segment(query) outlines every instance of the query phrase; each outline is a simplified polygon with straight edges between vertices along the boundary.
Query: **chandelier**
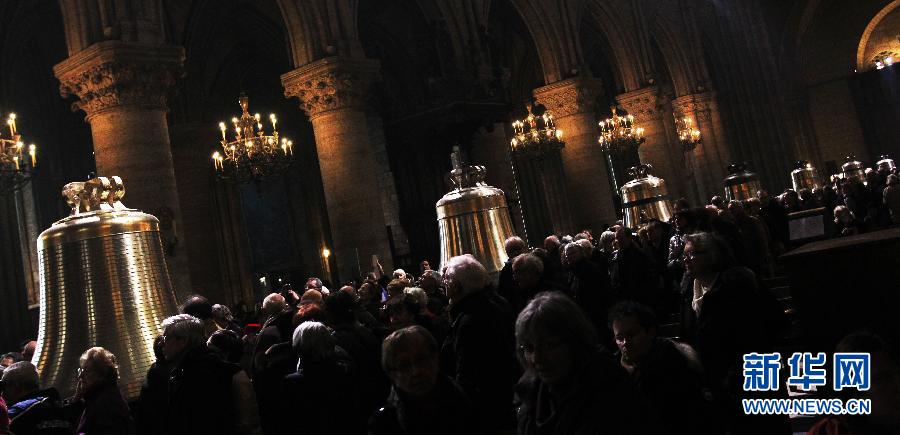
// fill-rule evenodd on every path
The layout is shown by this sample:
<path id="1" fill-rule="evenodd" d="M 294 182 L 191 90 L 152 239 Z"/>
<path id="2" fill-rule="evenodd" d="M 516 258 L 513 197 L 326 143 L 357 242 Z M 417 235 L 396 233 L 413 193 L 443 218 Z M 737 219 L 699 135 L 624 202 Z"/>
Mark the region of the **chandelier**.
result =
<path id="1" fill-rule="evenodd" d="M 636 148 L 645 141 L 644 134 L 644 128 L 635 126 L 633 115 L 619 116 L 615 106 L 611 106 L 612 117 L 599 122 L 599 125 L 601 133 L 598 141 L 603 152 L 612 153 L 621 152 L 631 148 Z"/>
<path id="2" fill-rule="evenodd" d="M 36 144 L 31 144 L 26 147 L 17 129 L 16 122 L 16 117 L 15 113 L 10 113 L 6 122 L 8 128 L 9 138 L 5 138 L 1 129 L 0 132 L 0 195 L 6 195 L 25 185 L 32 177 L 36 163 Z"/>
<path id="3" fill-rule="evenodd" d="M 541 156 L 549 151 L 558 150 L 564 146 L 564 142 L 561 140 L 563 132 L 555 127 L 552 116 L 547 110 L 540 116 L 535 116 L 532 110 L 532 105 L 527 104 L 527 116 L 522 120 L 517 120 L 512 123 L 514 132 L 514 136 L 511 142 L 511 149 L 513 154 L 523 154 L 533 156 Z"/>
<path id="4" fill-rule="evenodd" d="M 685 152 L 693 150 L 701 141 L 701 132 L 694 127 L 692 118 L 685 116 L 681 116 L 677 113 L 673 113 L 675 124 L 676 132 Z"/>
<path id="5" fill-rule="evenodd" d="M 222 179 L 235 181 L 241 183 L 258 182 L 269 177 L 282 174 L 293 163 L 292 141 L 285 138 L 280 138 L 276 128 L 277 120 L 274 114 L 268 116 L 273 129 L 271 135 L 265 135 L 260 114 L 251 115 L 248 111 L 249 99 L 243 92 L 238 100 L 242 111 L 240 118 L 235 117 L 231 119 L 233 126 L 234 138 L 229 141 L 225 122 L 218 123 L 222 138 L 220 142 L 221 149 L 211 154 L 217 176 Z"/>

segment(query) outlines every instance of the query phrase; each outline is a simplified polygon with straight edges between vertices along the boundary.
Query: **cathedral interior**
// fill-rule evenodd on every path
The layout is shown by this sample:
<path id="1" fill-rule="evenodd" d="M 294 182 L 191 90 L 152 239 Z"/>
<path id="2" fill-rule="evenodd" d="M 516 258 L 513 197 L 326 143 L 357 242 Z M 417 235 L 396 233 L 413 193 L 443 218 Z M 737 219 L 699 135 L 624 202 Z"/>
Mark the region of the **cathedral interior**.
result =
<path id="1" fill-rule="evenodd" d="M 485 166 L 484 183 L 502 190 L 514 233 L 539 248 L 547 234 L 571 235 L 590 228 L 596 234 L 626 217 L 628 168 L 643 162 L 665 184 L 668 199 L 701 207 L 717 196 L 733 199 L 727 180 L 736 174 L 752 175 L 755 189 L 778 195 L 790 188 L 797 161 L 817 170 L 817 187 L 844 175 L 848 162 L 871 168 L 900 155 L 900 68 L 900 0 L 323 0 L 0 0 L 0 117 L 15 112 L 15 128 L 36 150 L 29 181 L 0 196 L 0 351 L 37 337 L 42 296 L 38 235 L 73 209 L 59 193 L 68 183 L 118 175 L 125 185 L 124 205 L 157 216 L 165 260 L 177 300 L 196 293 L 223 304 L 252 306 L 281 285 L 318 277 L 336 287 L 365 275 L 376 260 L 385 270 L 418 271 L 422 260 L 440 264 L 445 233 L 434 206 L 449 190 L 447 172 L 469 164 Z M 870 285 L 896 288 L 898 232 L 888 229 L 866 240 L 869 245 L 819 253 L 789 252 L 774 263 L 799 300 L 818 290 L 835 302 L 843 291 L 859 291 L 857 298 L 877 297 Z M 272 154 L 292 161 L 265 175 L 254 169 L 226 178 L 224 163 L 244 95 L 250 122 L 267 135 L 290 139 Z M 536 163 L 515 156 L 520 119 L 552 122 L 558 145 Z M 639 145 L 618 154 L 605 151 L 600 122 L 612 117 L 640 137 Z M 833 278 L 842 268 L 853 280 Z"/>

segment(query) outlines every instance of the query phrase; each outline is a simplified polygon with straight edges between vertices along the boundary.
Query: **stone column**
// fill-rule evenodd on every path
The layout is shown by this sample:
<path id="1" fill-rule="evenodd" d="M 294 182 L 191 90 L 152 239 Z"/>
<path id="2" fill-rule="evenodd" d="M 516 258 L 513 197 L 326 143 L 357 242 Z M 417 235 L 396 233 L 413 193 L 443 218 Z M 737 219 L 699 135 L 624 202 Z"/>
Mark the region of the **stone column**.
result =
<path id="1" fill-rule="evenodd" d="M 308 115 L 313 126 L 334 247 L 333 251 L 339 277 L 342 281 L 357 278 L 370 269 L 371 255 L 378 255 L 385 272 L 390 273 L 393 266 L 378 181 L 379 169 L 376 164 L 370 131 L 367 124 L 366 105 L 369 84 L 377 77 L 379 66 L 378 61 L 332 57 L 313 62 L 285 74 L 281 77 L 286 97 L 299 97 L 301 107 Z"/>
<path id="2" fill-rule="evenodd" d="M 652 175 L 665 179 L 669 188 L 669 195 L 671 199 L 676 199 L 684 193 L 676 190 L 681 183 L 679 178 L 683 175 L 676 164 L 680 159 L 677 153 L 669 143 L 662 112 L 658 105 L 658 90 L 654 85 L 616 96 L 617 103 L 630 115 L 634 115 L 636 125 L 645 129 L 645 141 L 638 149 L 639 156 L 642 163 L 649 164 L 653 166 Z"/>
<path id="3" fill-rule="evenodd" d="M 417 265 L 418 259 L 410 258 L 410 249 L 408 237 L 400 221 L 400 207 L 394 175 L 391 169 L 386 147 L 387 147 L 383 121 L 380 115 L 370 110 L 367 114 L 367 124 L 369 129 L 377 172 L 378 186 L 381 193 L 380 197 L 386 225 L 391 228 L 393 254 L 397 256 L 394 260 L 406 267 Z M 401 259 L 406 259 L 404 265 Z"/>
<path id="4" fill-rule="evenodd" d="M 672 101 L 673 109 L 687 116 L 692 117 L 697 128 L 701 133 L 701 143 L 686 153 L 685 160 L 691 165 L 697 185 L 697 190 L 705 204 L 712 196 L 724 194 L 723 180 L 725 176 L 725 167 L 731 163 L 730 153 L 726 145 L 725 134 L 715 97 L 712 91 L 705 92 L 680 96 Z"/>
<path id="5" fill-rule="evenodd" d="M 54 73 L 61 83 L 60 90 L 63 97 L 76 96 L 79 100 L 73 106 L 84 111 L 91 126 L 97 172 L 103 176 L 121 175 L 126 187 L 126 194 L 123 201 L 128 207 L 142 210 L 160 217 L 161 231 L 170 275 L 178 297 L 181 298 L 192 292 L 187 254 L 168 132 L 166 94 L 177 78 L 184 58 L 183 49 L 179 47 L 150 45 L 112 41 L 105 41 L 90 46 L 55 66 Z"/>
<path id="6" fill-rule="evenodd" d="M 573 222 L 577 230 L 588 227 L 598 232 L 604 229 L 601 225 L 611 225 L 617 220 L 614 202 L 603 154 L 599 149 L 597 142 L 599 133 L 594 113 L 594 102 L 601 89 L 600 80 L 585 78 L 570 78 L 534 90 L 534 98 L 548 109 L 553 116 L 557 126 L 563 133 L 562 139 L 567 143 L 561 152 L 568 186 Z"/>

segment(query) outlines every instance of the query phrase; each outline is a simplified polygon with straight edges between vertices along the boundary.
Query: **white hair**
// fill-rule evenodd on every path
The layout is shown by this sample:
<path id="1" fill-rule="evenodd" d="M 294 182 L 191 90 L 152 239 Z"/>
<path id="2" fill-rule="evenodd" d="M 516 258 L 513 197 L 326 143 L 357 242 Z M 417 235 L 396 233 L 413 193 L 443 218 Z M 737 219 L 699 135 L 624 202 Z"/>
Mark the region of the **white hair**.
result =
<path id="1" fill-rule="evenodd" d="M 199 318 L 186 314 L 180 314 L 166 318 L 163 322 L 162 327 L 164 336 L 174 336 L 186 340 L 188 348 L 196 347 L 204 343 L 207 339 L 205 325 Z"/>
<path id="2" fill-rule="evenodd" d="M 292 341 L 292 347 L 303 356 L 323 359 L 329 357 L 334 353 L 335 341 L 331 334 L 330 330 L 323 323 L 312 321 L 306 321 L 297 326 L 293 334 Z"/>
<path id="3" fill-rule="evenodd" d="M 280 312 L 285 309 L 286 303 L 284 297 L 278 293 L 271 293 L 264 298 L 262 306 L 263 310 L 270 315 L 276 314 Z"/>
<path id="4" fill-rule="evenodd" d="M 392 273 L 393 278 L 400 279 L 405 279 L 407 275 L 407 274 L 404 269 L 400 268 L 397 269 Z"/>
<path id="5" fill-rule="evenodd" d="M 428 297 L 426 293 L 422 288 L 416 287 L 407 287 L 404 291 L 404 293 L 411 295 L 417 303 L 421 308 L 425 308 L 427 305 Z"/>
<path id="6" fill-rule="evenodd" d="M 463 255 L 450 258 L 445 265 L 443 275 L 452 282 L 457 282 L 465 292 L 482 290 L 489 282 L 489 276 L 487 271 L 481 263 L 470 254 Z"/>

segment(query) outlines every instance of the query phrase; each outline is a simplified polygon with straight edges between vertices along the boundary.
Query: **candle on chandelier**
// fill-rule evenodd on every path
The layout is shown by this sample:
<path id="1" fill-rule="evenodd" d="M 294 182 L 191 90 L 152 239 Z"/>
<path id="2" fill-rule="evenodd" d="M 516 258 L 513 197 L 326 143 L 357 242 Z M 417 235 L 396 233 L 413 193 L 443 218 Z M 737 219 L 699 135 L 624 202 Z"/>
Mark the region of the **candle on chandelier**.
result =
<path id="1" fill-rule="evenodd" d="M 30 144 L 29 147 L 29 154 L 31 158 L 31 161 L 32 167 L 36 167 L 36 145 L 34 144 Z"/>
<path id="2" fill-rule="evenodd" d="M 227 141 L 226 136 L 226 126 L 224 122 L 220 122 L 219 125 L 219 127 L 221 131 L 223 142 Z"/>
<path id="3" fill-rule="evenodd" d="M 277 120 L 275 114 L 273 113 L 274 114 L 270 114 L 269 118 L 272 124 L 273 130 L 274 131 L 276 130 L 276 126 Z"/>

